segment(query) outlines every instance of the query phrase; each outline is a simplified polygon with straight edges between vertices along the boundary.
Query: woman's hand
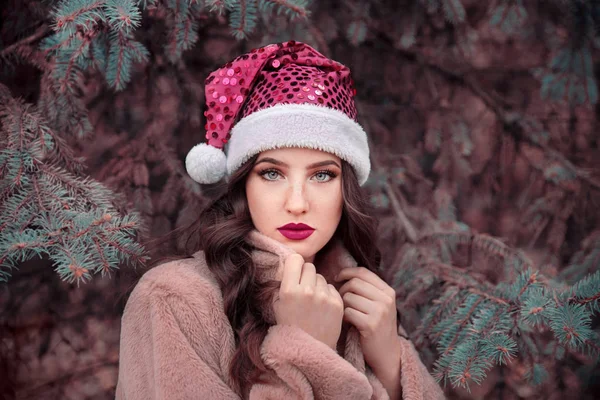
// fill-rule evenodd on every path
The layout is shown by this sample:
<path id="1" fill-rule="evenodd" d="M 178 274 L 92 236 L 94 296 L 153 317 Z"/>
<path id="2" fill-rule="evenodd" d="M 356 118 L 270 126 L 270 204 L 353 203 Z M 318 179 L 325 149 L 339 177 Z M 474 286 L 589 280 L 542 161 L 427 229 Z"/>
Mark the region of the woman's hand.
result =
<path id="1" fill-rule="evenodd" d="M 279 292 L 279 298 L 273 305 L 277 323 L 298 326 L 312 336 L 335 350 L 339 339 L 344 311 L 342 298 L 333 285 L 327 283 L 324 277 L 316 272 L 315 264 L 305 263 L 302 256 L 297 253 L 286 257 L 281 285 Z"/>
<path id="2" fill-rule="evenodd" d="M 377 376 L 399 373 L 400 363 L 400 346 L 397 323 L 396 295 L 395 290 L 373 272 L 363 267 L 349 267 L 341 270 L 339 274 L 335 277 L 335 281 L 348 281 L 340 287 L 339 291 L 344 303 L 344 319 L 354 325 L 361 334 L 360 340 L 366 363 L 371 367 Z"/>

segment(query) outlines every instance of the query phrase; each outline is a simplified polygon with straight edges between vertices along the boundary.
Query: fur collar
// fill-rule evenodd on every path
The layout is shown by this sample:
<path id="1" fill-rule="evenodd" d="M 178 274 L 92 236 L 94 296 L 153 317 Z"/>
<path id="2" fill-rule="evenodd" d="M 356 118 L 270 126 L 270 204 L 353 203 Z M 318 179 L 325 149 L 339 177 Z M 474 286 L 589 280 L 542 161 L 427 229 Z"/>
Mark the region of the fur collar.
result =
<path id="1" fill-rule="evenodd" d="M 255 229 L 247 236 L 246 241 L 254 247 L 253 256 L 253 260 L 256 265 L 261 267 L 262 277 L 265 279 L 280 279 L 279 275 L 283 268 L 285 260 L 290 254 L 297 253 L 292 248 L 261 233 Z M 322 274 L 327 280 L 339 289 L 341 284 L 333 281 L 333 277 L 343 268 L 357 266 L 357 262 L 339 239 L 333 239 L 315 258 L 314 264 L 318 267 L 318 273 Z"/>
<path id="2" fill-rule="evenodd" d="M 255 229 L 246 237 L 246 241 L 253 247 L 252 256 L 253 261 L 259 268 L 259 279 L 278 279 L 278 271 L 282 270 L 286 257 L 295 252 L 292 248 L 261 233 Z M 339 239 L 334 239 L 314 258 L 318 273 L 322 275 L 339 290 L 343 283 L 334 282 L 333 278 L 343 267 L 357 267 L 357 262 Z M 344 322 L 341 335 L 345 335 L 345 344 L 342 348 L 338 347 L 338 351 L 342 353 L 345 359 L 361 372 L 365 373 L 365 363 L 360 344 L 360 334 L 356 328 Z M 271 304 L 268 304 L 265 315 L 274 323 L 274 319 Z"/>

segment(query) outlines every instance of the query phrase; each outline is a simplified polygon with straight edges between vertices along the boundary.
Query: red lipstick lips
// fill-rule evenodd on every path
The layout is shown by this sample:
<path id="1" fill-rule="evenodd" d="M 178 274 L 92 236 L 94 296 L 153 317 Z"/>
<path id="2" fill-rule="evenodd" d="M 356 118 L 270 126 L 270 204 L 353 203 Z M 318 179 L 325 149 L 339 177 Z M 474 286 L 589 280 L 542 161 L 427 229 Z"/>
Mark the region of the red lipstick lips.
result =
<path id="1" fill-rule="evenodd" d="M 305 224 L 301 223 L 297 224 L 293 223 L 290 223 L 278 228 L 279 232 L 285 237 L 292 240 L 302 240 L 307 238 L 313 233 L 315 229 Z"/>

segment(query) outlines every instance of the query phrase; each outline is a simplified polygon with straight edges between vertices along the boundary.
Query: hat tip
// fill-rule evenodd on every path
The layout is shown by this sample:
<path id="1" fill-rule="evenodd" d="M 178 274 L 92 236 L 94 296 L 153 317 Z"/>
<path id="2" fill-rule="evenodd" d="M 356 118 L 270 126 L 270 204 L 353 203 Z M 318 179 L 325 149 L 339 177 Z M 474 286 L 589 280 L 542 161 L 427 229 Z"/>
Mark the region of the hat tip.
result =
<path id="1" fill-rule="evenodd" d="M 226 174 L 226 157 L 223 150 L 205 143 L 201 143 L 194 146 L 188 153 L 185 161 L 186 169 L 191 178 L 195 181 L 202 184 L 211 184 L 220 181 Z"/>

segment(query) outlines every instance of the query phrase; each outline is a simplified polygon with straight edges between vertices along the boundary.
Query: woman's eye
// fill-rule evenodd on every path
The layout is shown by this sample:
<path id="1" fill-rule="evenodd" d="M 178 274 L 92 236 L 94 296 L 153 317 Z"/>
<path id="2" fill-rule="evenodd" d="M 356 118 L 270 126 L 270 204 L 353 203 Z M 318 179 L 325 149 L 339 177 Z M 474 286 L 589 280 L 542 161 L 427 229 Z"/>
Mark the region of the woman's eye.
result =
<path id="1" fill-rule="evenodd" d="M 258 173 L 264 179 L 268 181 L 276 180 L 276 179 L 279 174 L 277 171 L 273 170 L 265 170 Z"/>
<path id="2" fill-rule="evenodd" d="M 268 171 L 264 174 L 270 176 L 271 178 L 276 179 L 278 175 L 278 173 L 274 171 Z M 273 175 L 270 175 L 271 174 Z"/>
<path id="3" fill-rule="evenodd" d="M 321 179 L 317 178 L 317 180 L 322 181 L 327 181 L 328 179 L 326 178 L 330 178 L 332 177 L 328 174 L 324 172 L 320 172 L 315 175 L 317 177 L 321 176 L 323 178 Z"/>

